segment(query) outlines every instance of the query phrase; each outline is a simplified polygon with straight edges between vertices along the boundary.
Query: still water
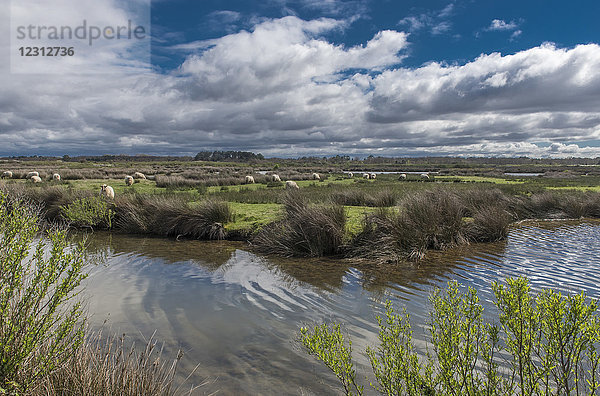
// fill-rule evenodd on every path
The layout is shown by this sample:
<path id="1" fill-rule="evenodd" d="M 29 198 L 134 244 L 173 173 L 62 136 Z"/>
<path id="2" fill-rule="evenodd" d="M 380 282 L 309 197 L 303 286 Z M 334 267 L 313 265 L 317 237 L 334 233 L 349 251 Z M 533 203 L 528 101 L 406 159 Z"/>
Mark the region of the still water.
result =
<path id="1" fill-rule="evenodd" d="M 433 287 L 442 286 L 450 279 L 478 288 L 487 312 L 494 311 L 490 283 L 511 276 L 528 275 L 535 290 L 551 288 L 567 292 L 585 290 L 589 297 L 600 298 L 600 222 L 577 222 L 523 223 L 514 227 L 506 241 L 492 244 L 480 244 L 431 254 L 421 263 L 391 270 L 379 268 L 365 263 L 352 265 L 339 260 L 295 260 L 268 259 L 250 253 L 246 244 L 229 242 L 178 241 L 97 233 L 89 235 L 90 254 L 102 263 L 91 267 L 85 293 L 93 327 L 108 326 L 115 333 L 125 333 L 132 340 L 142 341 L 156 332 L 155 337 L 165 343 L 165 356 L 173 357 L 180 347 L 185 353 L 179 371 L 179 383 L 199 364 L 197 371 L 187 381 L 188 385 L 204 383 L 194 394 L 257 394 L 266 395 L 297 394 L 340 394 L 337 381 L 320 363 L 305 354 L 297 341 L 298 329 L 302 325 L 333 321 L 343 322 L 353 342 L 354 355 L 358 363 L 359 378 L 367 385 L 368 362 L 363 352 L 367 345 L 375 345 L 377 332 L 375 314 L 382 314 L 386 298 L 391 300 L 396 308 L 408 307 L 417 341 L 426 339 L 424 326 L 427 320 L 428 296 Z"/>

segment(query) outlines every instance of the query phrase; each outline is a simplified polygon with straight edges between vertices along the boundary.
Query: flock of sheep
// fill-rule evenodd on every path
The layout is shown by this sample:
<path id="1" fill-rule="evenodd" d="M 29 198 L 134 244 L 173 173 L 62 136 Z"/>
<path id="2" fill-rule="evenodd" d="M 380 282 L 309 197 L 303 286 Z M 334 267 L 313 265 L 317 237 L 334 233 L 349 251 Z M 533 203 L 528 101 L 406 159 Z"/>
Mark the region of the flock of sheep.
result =
<path id="1" fill-rule="evenodd" d="M 40 183 L 43 181 L 40 177 L 39 172 L 33 171 L 27 174 L 26 178 L 34 183 Z M 5 171 L 1 174 L 3 179 L 8 179 L 13 178 L 13 172 L 11 171 Z M 61 177 L 59 173 L 54 173 L 52 176 L 52 180 L 55 181 L 60 181 Z"/>
<path id="2" fill-rule="evenodd" d="M 124 180 L 126 186 L 134 185 L 135 179 L 147 180 L 146 176 L 140 172 L 135 172 L 133 176 L 127 175 Z M 113 187 L 103 184 L 101 187 L 101 195 L 114 200 L 115 195 Z M 33 171 L 27 174 L 26 178 L 34 183 L 42 183 L 39 172 Z M 294 190 L 299 188 L 298 184 L 294 181 L 289 180 L 285 182 L 285 188 L 288 189 Z M 254 176 L 249 175 L 245 177 L 245 184 L 255 184 Z M 376 179 L 376 173 L 363 173 L 363 179 Z M 2 174 L 2 178 L 12 178 L 14 174 L 10 171 L 4 171 Z M 271 182 L 281 182 L 280 176 L 276 174 L 271 174 Z M 61 181 L 61 176 L 57 173 L 52 174 L 52 181 Z M 314 172 L 311 176 L 311 180 L 321 180 L 320 174 Z M 407 180 L 407 175 L 403 173 L 399 175 L 399 180 Z M 430 179 L 429 175 L 427 173 L 423 173 L 419 176 L 423 179 Z M 347 178 L 353 178 L 354 174 L 351 172 L 347 172 Z"/>

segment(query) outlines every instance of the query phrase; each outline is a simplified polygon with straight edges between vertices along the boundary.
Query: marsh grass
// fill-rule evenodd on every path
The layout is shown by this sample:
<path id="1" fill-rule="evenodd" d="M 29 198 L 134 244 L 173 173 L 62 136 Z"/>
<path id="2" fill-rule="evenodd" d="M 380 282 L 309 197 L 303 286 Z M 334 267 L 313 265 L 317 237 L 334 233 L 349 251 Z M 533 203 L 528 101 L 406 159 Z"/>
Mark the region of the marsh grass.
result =
<path id="1" fill-rule="evenodd" d="M 445 189 L 438 190 L 422 192 L 406 198 L 401 202 L 400 211 L 382 210 L 365 217 L 363 229 L 350 243 L 348 250 L 350 257 L 376 258 L 395 261 L 402 259 L 421 259 L 429 248 L 439 250 L 462 244 L 468 242 L 465 234 L 463 217 L 465 213 L 465 208 L 458 195 Z"/>
<path id="2" fill-rule="evenodd" d="M 283 219 L 263 227 L 252 239 L 252 243 L 260 252 L 288 257 L 317 257 L 336 254 L 340 253 L 344 236 L 346 219 L 344 208 L 339 205 L 317 205 L 309 204 L 302 195 L 297 192 L 288 192 L 285 197 L 284 202 L 285 214 Z"/>
<path id="3" fill-rule="evenodd" d="M 183 197 L 178 195 L 134 195 L 130 197 L 123 197 L 115 201 L 115 224 L 117 229 L 126 233 L 139 234 L 149 234 L 170 237 L 183 237 L 188 238 L 217 240 L 226 238 L 226 231 L 222 225 L 232 219 L 232 213 L 228 204 L 222 201 L 208 200 L 195 207 L 191 207 L 187 200 Z"/>
<path id="4" fill-rule="evenodd" d="M 125 335 L 107 337 L 99 331 L 89 338 L 78 348 L 74 352 L 64 364 L 41 381 L 39 385 L 31 391 L 31 395 L 114 395 L 133 396 L 148 395 L 159 396 L 176 394 L 178 390 L 173 383 L 178 364 L 183 355 L 180 350 L 173 359 L 165 359 L 162 348 L 152 336 L 143 348 L 136 348 L 135 344 L 126 340 Z"/>

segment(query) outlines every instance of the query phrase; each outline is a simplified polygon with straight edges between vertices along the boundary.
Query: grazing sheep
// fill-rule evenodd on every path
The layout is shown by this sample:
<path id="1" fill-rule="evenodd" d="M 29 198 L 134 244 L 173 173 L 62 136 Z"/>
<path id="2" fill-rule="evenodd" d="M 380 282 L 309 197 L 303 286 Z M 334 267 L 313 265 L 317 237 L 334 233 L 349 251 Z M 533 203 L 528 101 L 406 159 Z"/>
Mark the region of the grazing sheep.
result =
<path id="1" fill-rule="evenodd" d="M 355 175 L 351 172 L 348 172 L 347 177 L 349 178 L 353 178 L 354 176 Z"/>
<path id="2" fill-rule="evenodd" d="M 286 189 L 299 189 L 299 187 L 295 181 L 286 181 Z"/>
<path id="3" fill-rule="evenodd" d="M 407 179 L 407 175 L 405 174 L 400 174 L 399 179 L 400 180 L 405 180 Z"/>
<path id="4" fill-rule="evenodd" d="M 281 179 L 279 175 L 275 174 L 273 174 L 272 177 L 272 181 L 275 182 L 281 182 Z"/>
<path id="5" fill-rule="evenodd" d="M 42 180 L 39 176 L 35 176 L 35 175 L 30 178 L 30 180 L 34 183 L 41 183 L 42 181 Z"/>
<path id="6" fill-rule="evenodd" d="M 35 176 L 39 177 L 39 173 L 37 171 L 33 171 L 28 173 L 26 178 L 29 179 Z"/>
<path id="7" fill-rule="evenodd" d="M 147 179 L 145 175 L 143 173 L 139 172 L 135 172 L 133 176 L 136 179 L 141 179 L 145 180 Z"/>
<path id="8" fill-rule="evenodd" d="M 376 179 L 376 175 L 377 177 L 376 173 L 371 173 L 370 175 L 370 179 Z"/>
<path id="9" fill-rule="evenodd" d="M 311 177 L 312 177 L 312 180 L 321 180 L 321 178 L 319 174 L 315 173 L 313 173 Z"/>
<path id="10" fill-rule="evenodd" d="M 115 195 L 114 190 L 112 187 L 105 184 L 104 183 L 101 187 L 101 195 L 107 198 L 114 199 Z"/>
<path id="11" fill-rule="evenodd" d="M 245 184 L 254 184 L 255 182 L 254 177 L 249 175 L 248 175 L 246 176 L 245 177 Z"/>
<path id="12" fill-rule="evenodd" d="M 61 178 L 60 174 L 56 173 L 54 173 L 52 177 L 52 180 L 55 181 L 60 181 L 61 179 Z"/>
<path id="13" fill-rule="evenodd" d="M 131 176 L 127 175 L 124 180 L 126 185 L 129 186 L 133 185 L 134 183 L 134 178 Z"/>
<path id="14" fill-rule="evenodd" d="M 363 176 L 364 179 L 370 179 L 370 174 L 368 173 L 364 173 Z"/>
<path id="15" fill-rule="evenodd" d="M 423 173 L 422 175 L 421 173 L 421 178 L 427 180 L 431 179 L 430 178 L 428 174 L 427 173 Z"/>
<path id="16" fill-rule="evenodd" d="M 13 177 L 13 173 L 10 171 L 4 171 L 2 175 L 2 178 L 9 178 L 9 179 Z"/>

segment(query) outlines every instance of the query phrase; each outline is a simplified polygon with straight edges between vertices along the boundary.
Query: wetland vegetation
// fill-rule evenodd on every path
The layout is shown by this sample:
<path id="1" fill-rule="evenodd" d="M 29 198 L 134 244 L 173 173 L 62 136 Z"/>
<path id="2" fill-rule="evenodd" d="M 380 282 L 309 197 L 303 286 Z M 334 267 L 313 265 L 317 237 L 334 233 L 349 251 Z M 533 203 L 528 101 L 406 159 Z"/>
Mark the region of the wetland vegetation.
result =
<path id="1" fill-rule="evenodd" d="M 510 224 L 525 219 L 543 219 L 600 217 L 600 169 L 596 160 L 464 159 L 451 158 L 407 159 L 369 158 L 355 161 L 347 157 L 288 159 L 265 159 L 261 156 L 234 152 L 215 152 L 189 158 L 115 157 L 5 160 L 1 165 L 14 176 L 0 185 L 8 194 L 25 197 L 43 206 L 44 217 L 51 221 L 63 221 L 78 227 L 178 238 L 244 240 L 259 252 L 289 257 L 317 257 L 327 255 L 352 258 L 373 258 L 381 262 L 421 259 L 428 250 L 437 250 L 468 243 L 487 242 L 505 238 Z M 114 200 L 101 200 L 97 195 L 101 184 L 113 186 L 116 196 Z M 294 180 L 300 188 L 292 191 L 286 190 L 283 182 L 272 180 L 275 173 L 283 180 Z M 27 174 L 33 170 L 39 171 L 44 183 L 25 183 Z M 148 179 L 138 179 L 129 187 L 124 182 L 124 176 L 143 172 Z M 365 173 L 377 172 L 377 179 L 363 179 Z M 61 182 L 52 181 L 52 173 L 61 173 Z M 253 176 L 255 183 L 245 184 L 245 176 Z M 319 180 L 314 180 L 313 172 L 319 174 Z M 519 174 L 535 174 L 540 176 L 519 176 Z"/>
<path id="2" fill-rule="evenodd" d="M 271 389 L 272 383 L 256 384 L 250 372 L 268 370 L 276 381 L 302 383 L 310 366 L 301 358 L 292 371 L 279 372 L 299 356 L 284 349 L 268 348 L 268 336 L 287 344 L 295 328 L 309 320 L 301 334 L 308 351 L 324 361 L 353 393 L 368 392 L 357 373 L 366 365 L 354 365 L 346 334 L 336 325 L 311 324 L 330 318 L 329 299 L 335 300 L 337 313 L 353 299 L 370 308 L 373 299 L 388 297 L 391 282 L 395 292 L 447 276 L 453 272 L 439 262 L 431 264 L 432 257 L 454 247 L 467 249 L 505 239 L 516 222 L 526 219 L 600 218 L 599 177 L 594 164 L 532 164 L 514 169 L 501 165 L 461 168 L 436 164 L 376 163 L 368 161 L 325 164 L 320 160 L 253 160 L 247 163 L 183 162 L 65 162 L 47 159 L 37 162 L 17 160 L 1 164 L 15 176 L 0 183 L 6 202 L 33 202 L 48 225 L 62 224 L 79 229 L 111 231 L 94 234 L 115 241 L 99 249 L 111 249 L 129 238 L 136 251 L 115 252 L 114 256 L 123 261 L 123 274 L 152 272 L 155 282 L 137 278 L 126 288 L 120 277 L 99 270 L 92 289 L 101 299 L 134 300 L 137 285 L 149 285 L 143 309 L 133 308 L 151 317 L 149 322 L 135 321 L 136 330 L 171 329 L 194 337 L 172 336 L 177 347 L 184 338 L 188 349 L 204 336 L 208 342 L 197 346 L 192 367 L 206 355 L 220 363 L 205 369 L 212 375 L 228 379 L 214 386 L 234 392 Z M 367 363 L 373 363 L 373 389 L 381 392 L 477 394 L 488 389 L 493 394 L 549 392 L 559 394 L 580 388 L 584 393 L 597 386 L 598 323 L 595 302 L 581 297 L 530 293 L 526 282 L 506 285 L 493 308 L 502 310 L 495 344 L 491 324 L 486 318 L 474 292 L 460 294 L 455 283 L 429 300 L 434 331 L 426 337 L 434 353 L 425 356 L 412 342 L 408 316 L 389 310 L 381 313 L 379 346 L 371 341 Z M 59 394 L 70 388 L 74 394 L 84 388 L 107 394 L 170 394 L 174 391 L 175 359 L 156 361 L 158 348 L 153 341 L 144 349 L 131 352 L 128 341 L 91 333 L 77 317 L 66 316 L 67 331 L 61 332 L 60 320 L 45 330 L 43 342 L 29 338 L 3 339 L 3 345 L 29 351 L 3 372 L 3 389 L 10 393 Z M 596 270 L 570 262 L 556 266 L 559 273 L 548 277 L 563 283 L 565 267 L 586 274 L 583 278 L 595 279 Z M 369 334 L 364 310 L 337 318 Z M 147 265 L 161 259 L 159 244 L 167 244 L 176 265 Z M 210 243 L 199 254 L 185 251 L 197 239 L 243 241 Z M 417 300 L 409 311 L 417 317 L 425 305 L 418 286 L 408 294 Z M 517 351 L 525 333 L 514 333 L 515 326 L 528 328 L 533 349 Z M 193 260 L 217 253 L 220 262 L 199 270 Z M 271 173 L 298 182 L 298 191 L 286 190 L 283 183 L 272 182 Z M 6 327 L 19 323 L 27 333 L 28 319 L 14 311 Z M 115 187 L 115 200 L 107 200 L 98 194 L 103 183 Z M 126 187 L 124 177 L 139 170 L 148 177 Z M 239 350 L 233 359 L 242 369 L 223 362 L 223 349 Z M 23 178 L 30 171 L 39 170 L 44 182 L 33 184 Z M 10 284 L 10 271 L 3 272 L 2 293 L 17 289 Z M 225 333 L 236 341 L 209 351 Z M 548 261 L 535 268 L 537 276 L 551 270 L 555 263 Z M 501 280 L 495 262 L 486 284 Z M 509 170 L 540 173 L 544 176 L 503 175 Z M 398 172 L 377 174 L 377 179 L 362 179 L 362 171 Z M 321 299 L 313 288 L 343 295 Z M 529 307 L 524 318 L 514 309 L 515 302 Z M 497 356 L 513 356 L 515 364 L 501 365 Z M 547 342 L 553 335 L 566 337 L 561 345 Z M 56 339 L 58 355 L 43 349 Z M 239 303 L 245 307 L 226 314 L 223 309 Z M 68 174 L 59 181 L 50 181 L 52 173 Z M 68 298 L 76 291 L 76 281 L 63 297 Z M 246 175 L 253 175 L 255 184 L 243 184 Z M 171 238 L 146 241 L 144 235 Z M 64 310 L 72 300 L 56 302 Z M 475 255 L 475 261 L 489 253 L 488 249 Z M 220 315 L 229 315 L 225 324 L 219 325 Z M 261 343 L 245 348 L 249 338 Z M 400 180 L 399 172 L 411 172 L 406 179 Z M 160 304 L 153 302 L 156 295 L 164 296 Z M 468 279 L 480 270 L 469 269 Z M 40 366 L 41 358 L 54 364 Z M 274 256 L 303 258 L 294 261 Z M 429 180 L 419 176 L 429 170 Z M 570 353 L 559 358 L 560 349 Z M 315 171 L 321 180 L 311 179 Z M 15 206 L 2 204 L 6 211 Z M 283 349 L 286 356 L 276 360 Z"/>

